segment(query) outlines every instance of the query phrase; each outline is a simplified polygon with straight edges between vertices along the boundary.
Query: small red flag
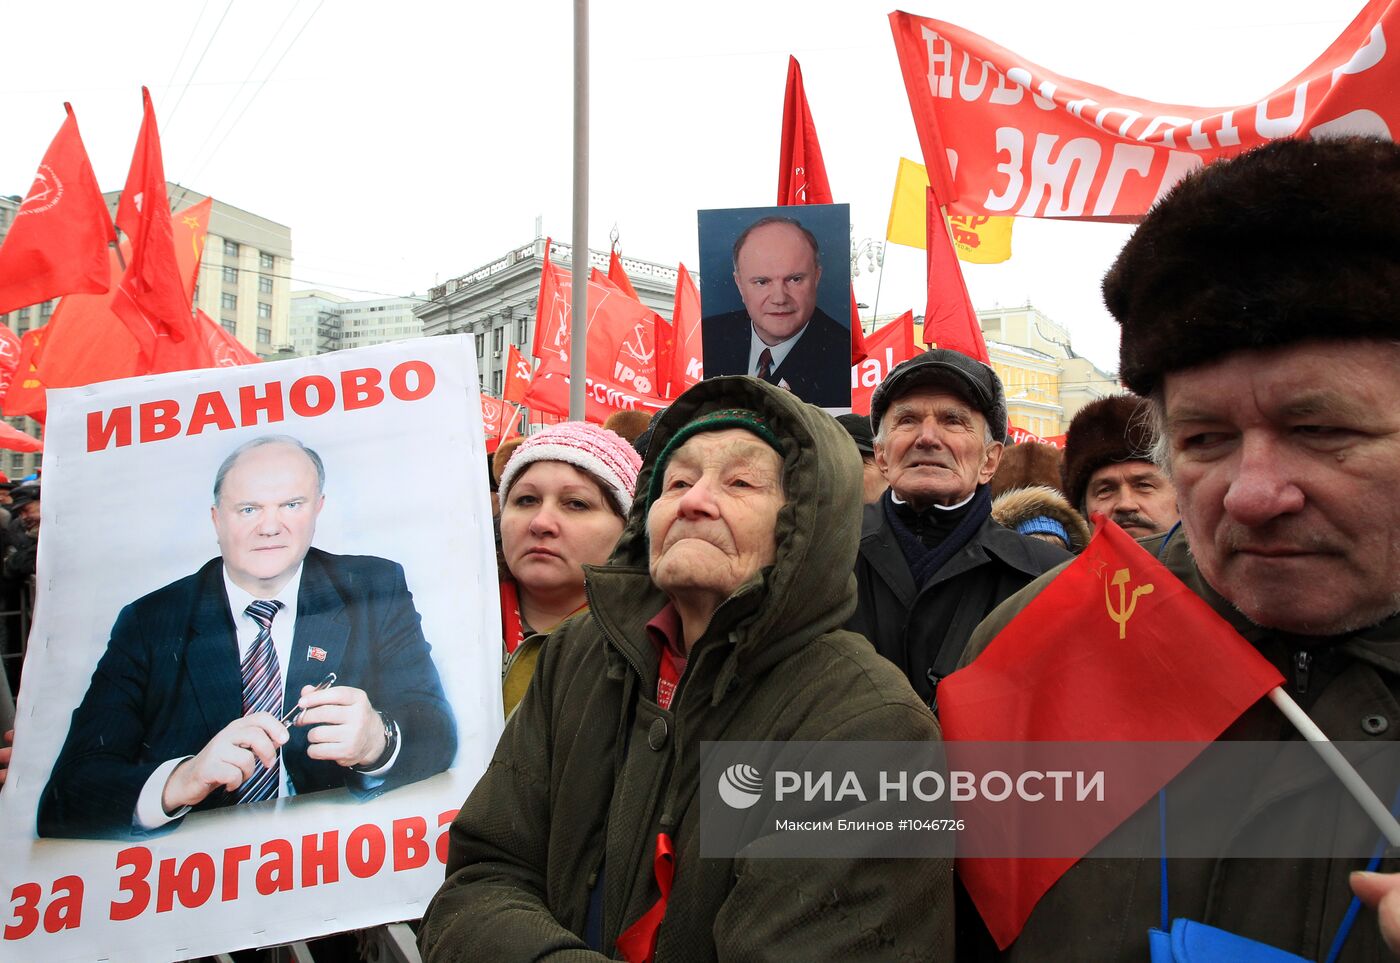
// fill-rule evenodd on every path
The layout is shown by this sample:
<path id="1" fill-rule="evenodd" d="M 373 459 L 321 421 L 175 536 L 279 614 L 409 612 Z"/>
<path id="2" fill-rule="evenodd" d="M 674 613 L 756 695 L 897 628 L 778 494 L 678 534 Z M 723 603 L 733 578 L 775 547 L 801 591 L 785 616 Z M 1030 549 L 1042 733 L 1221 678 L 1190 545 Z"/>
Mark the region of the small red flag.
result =
<path id="1" fill-rule="evenodd" d="M 4 399 L 12 382 L 19 360 L 22 349 L 22 345 L 19 336 L 7 325 L 0 322 L 0 402 Z"/>
<path id="2" fill-rule="evenodd" d="M 532 368 L 530 362 L 522 356 L 515 345 L 511 344 L 508 348 L 505 381 L 502 396 L 504 400 L 517 404 L 522 404 L 532 378 Z"/>
<path id="3" fill-rule="evenodd" d="M 156 338 L 164 333 L 177 342 L 195 333 L 189 300 L 177 258 L 155 114 L 148 90 L 143 88 L 144 117 L 128 177 L 119 202 L 116 223 L 131 241 L 132 257 L 111 304 L 114 312 L 128 325 L 146 357 L 154 357 Z"/>
<path id="4" fill-rule="evenodd" d="M 703 378 L 703 345 L 701 323 L 701 302 L 698 290 L 685 265 L 679 264 L 672 320 L 672 333 L 674 340 L 666 397 L 675 398 Z"/>
<path id="5" fill-rule="evenodd" d="M 923 329 L 923 340 L 929 345 L 960 352 L 990 365 L 986 344 L 949 235 L 946 222 L 933 191 L 930 187 L 927 192 L 927 247 L 926 251 L 928 298 Z"/>
<path id="6" fill-rule="evenodd" d="M 898 364 L 913 357 L 921 351 L 915 345 L 913 333 L 913 314 L 911 309 L 873 332 L 868 341 L 869 352 L 866 359 L 852 366 L 852 412 L 869 415 L 873 391 Z"/>
<path id="7" fill-rule="evenodd" d="M 777 204 L 781 206 L 834 203 L 815 126 L 806 97 L 800 67 L 794 56 L 790 56 L 785 94 L 780 149 L 779 187 Z M 857 364 L 867 356 L 867 348 L 859 317 L 856 299 L 852 285 L 850 299 L 850 327 L 852 342 L 852 365 Z"/>
<path id="8" fill-rule="evenodd" d="M 640 302 L 641 300 L 624 269 L 617 250 L 610 250 L 609 266 L 607 276 L 609 280 L 631 298 Z"/>
<path id="9" fill-rule="evenodd" d="M 970 665 L 942 680 L 938 688 L 939 715 L 946 741 L 1059 742 L 1146 741 L 1205 744 L 1211 742 L 1258 699 L 1283 681 L 1278 671 L 1209 606 L 1115 524 L 1096 516 L 1098 528 L 1088 546 L 1007 625 Z M 1077 859 L 958 859 L 957 872 L 1001 949 L 1015 940 L 1039 899 Z M 1141 781 L 1119 809 L 1125 819 L 1177 773 L 1163 770 L 1156 785 Z M 1095 827 L 1090 847 L 1114 830 L 1116 823 Z M 978 811 L 978 819 L 996 820 L 996 812 Z"/>
<path id="10" fill-rule="evenodd" d="M 38 364 L 42 357 L 42 349 L 48 326 L 30 329 L 21 338 L 21 350 L 12 382 L 4 399 L 3 412 L 6 417 L 28 415 L 41 422 L 46 419 L 46 400 L 45 387 L 39 376 Z"/>
<path id="11" fill-rule="evenodd" d="M 211 353 L 213 366 L 226 367 L 260 363 L 262 359 L 235 338 L 233 334 L 221 325 L 216 323 L 201 310 L 196 309 L 196 319 Z"/>
<path id="12" fill-rule="evenodd" d="M 41 452 L 43 448 L 43 442 L 5 422 L 0 421 L 0 448 L 23 452 Z"/>
<path id="13" fill-rule="evenodd" d="M 115 239 L 114 229 L 80 136 L 71 105 L 64 105 L 68 115 L 49 147 L 35 175 L 35 179 L 17 213 L 0 250 L 0 314 L 74 292 L 97 293 L 108 291 L 107 248 Z"/>

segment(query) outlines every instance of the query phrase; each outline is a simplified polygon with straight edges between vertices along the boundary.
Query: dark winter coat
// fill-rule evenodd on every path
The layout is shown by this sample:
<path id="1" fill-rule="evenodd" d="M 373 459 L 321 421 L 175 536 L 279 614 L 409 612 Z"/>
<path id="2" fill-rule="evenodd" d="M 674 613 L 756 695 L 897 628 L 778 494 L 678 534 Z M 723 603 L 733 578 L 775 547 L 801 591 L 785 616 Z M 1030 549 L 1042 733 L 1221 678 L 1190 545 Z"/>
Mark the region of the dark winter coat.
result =
<path id="1" fill-rule="evenodd" d="M 1365 863 L 1363 859 L 1169 859 L 1170 916 L 1193 919 L 1318 961 L 1324 958 L 1352 897 L 1346 877 Z M 1288 689 L 1331 740 L 1394 741 L 1400 738 L 1400 616 L 1332 642 L 1302 662 L 1287 641 L 1248 622 L 1201 579 L 1182 532 L 1170 540 L 1162 562 L 1283 672 Z M 1033 911 L 1021 935 L 1000 955 L 991 946 L 978 953 L 960 928 L 959 956 L 969 959 L 1139 961 L 1148 958 L 1147 930 L 1159 922 L 1159 859 L 1082 859 L 1054 884 Z M 1328 832 L 1315 822 L 1316 809 L 1302 806 L 1310 799 L 1331 813 L 1353 805 L 1336 779 L 1321 774 L 1289 796 L 1270 799 L 1263 808 L 1273 820 L 1295 821 L 1298 836 Z M 1221 737 L 1256 741 L 1295 741 L 1301 738 L 1272 704 L 1261 699 Z M 1056 574 L 1052 571 L 1000 606 L 974 634 L 963 657 L 970 663 Z M 1391 960 L 1381 943 L 1375 911 L 1363 909 L 1341 956 L 1342 961 Z M 1119 837 L 1135 834 L 1149 852 L 1158 833 L 1156 802 L 1141 809 L 1114 833 Z M 1232 831 L 1231 840 L 1247 838 L 1254 824 L 1246 819 Z M 1400 866 L 1392 852 L 1379 868 L 1394 873 Z M 1141 542 L 1156 555 L 1164 535 Z M 1294 810 L 1312 815 L 1293 820 Z"/>
<path id="2" fill-rule="evenodd" d="M 901 669 L 925 703 L 932 702 L 937 681 L 953 671 L 973 630 L 995 607 L 1044 572 L 1069 559 L 1070 554 L 1046 542 L 1023 537 L 988 518 L 974 537 L 919 590 L 881 503 L 865 505 L 858 558 L 856 562 L 857 608 L 845 627 L 870 639 L 877 651 Z"/>
<path id="3" fill-rule="evenodd" d="M 725 600 L 694 647 L 669 711 L 654 702 L 659 659 L 643 627 L 667 602 L 648 574 L 644 500 L 638 498 L 611 561 L 586 570 L 590 612 L 565 622 L 543 647 L 534 680 L 509 723 L 489 767 L 452 825 L 446 882 L 428 909 L 419 939 L 427 960 L 600 960 L 583 939 L 593 884 L 602 870 L 598 908 L 603 952 L 658 899 L 652 857 L 658 830 L 670 833 L 676 852 L 674 886 L 659 934 L 656 961 L 918 960 L 951 958 L 951 862 L 947 860 L 700 858 L 698 778 L 702 740 L 938 740 L 937 724 L 903 679 L 860 638 L 839 628 L 852 611 L 861 467 L 854 445 L 834 420 L 788 393 L 745 377 L 702 381 L 668 409 L 649 448 L 656 454 L 684 423 L 709 411 L 737 406 L 760 410 L 784 442 L 785 505 L 777 516 L 777 559 Z M 647 491 L 655 454 L 639 474 L 638 491 Z"/>

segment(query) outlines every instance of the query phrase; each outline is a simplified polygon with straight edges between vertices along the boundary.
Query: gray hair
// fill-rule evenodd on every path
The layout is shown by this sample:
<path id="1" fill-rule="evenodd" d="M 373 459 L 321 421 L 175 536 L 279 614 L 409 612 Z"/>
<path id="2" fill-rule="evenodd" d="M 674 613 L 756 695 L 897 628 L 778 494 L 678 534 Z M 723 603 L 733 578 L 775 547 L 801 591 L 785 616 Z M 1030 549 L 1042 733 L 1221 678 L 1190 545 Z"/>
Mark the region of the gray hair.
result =
<path id="1" fill-rule="evenodd" d="M 1160 381 L 1148 395 L 1145 403 L 1139 407 L 1133 418 L 1133 424 L 1150 432 L 1151 442 L 1148 453 L 1150 459 L 1170 480 L 1171 476 L 1171 446 L 1167 431 L 1164 385 Z"/>
<path id="2" fill-rule="evenodd" d="M 217 470 L 213 486 L 214 505 L 218 504 L 223 484 L 227 475 L 241 456 L 250 450 L 272 444 L 281 444 L 297 449 L 306 455 L 314 467 L 317 477 L 317 495 L 322 494 L 324 489 L 325 471 L 321 457 L 295 437 L 288 435 L 265 435 L 253 439 L 241 445 L 228 455 Z"/>

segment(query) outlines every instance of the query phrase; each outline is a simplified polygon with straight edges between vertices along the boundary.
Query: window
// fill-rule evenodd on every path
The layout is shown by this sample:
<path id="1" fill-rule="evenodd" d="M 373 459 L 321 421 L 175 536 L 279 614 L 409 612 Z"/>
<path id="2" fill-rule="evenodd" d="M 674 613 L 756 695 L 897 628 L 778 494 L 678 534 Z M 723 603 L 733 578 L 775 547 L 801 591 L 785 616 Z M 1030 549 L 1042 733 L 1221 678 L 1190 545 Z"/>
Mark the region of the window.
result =
<path id="1" fill-rule="evenodd" d="M 238 268 L 231 266 L 225 266 L 223 269 L 223 279 L 224 283 L 232 284 L 236 284 L 238 280 Z"/>
<path id="2" fill-rule="evenodd" d="M 259 279 L 259 293 L 266 294 L 271 294 L 273 290 L 273 282 L 270 277 L 260 276 Z"/>
<path id="3" fill-rule="evenodd" d="M 53 313 L 55 302 L 53 301 L 49 301 L 42 303 L 39 307 L 39 315 L 41 319 L 48 319 Z"/>
<path id="4" fill-rule="evenodd" d="M 237 306 L 237 296 L 229 293 L 223 293 L 221 297 L 221 304 L 223 309 L 228 310 L 236 310 Z"/>
<path id="5" fill-rule="evenodd" d="M 475 337 L 476 355 L 478 359 L 483 358 L 484 354 L 485 337 L 484 334 L 478 333 Z"/>
<path id="6" fill-rule="evenodd" d="M 25 307 L 18 310 L 18 320 L 22 322 L 28 321 L 30 317 L 30 307 Z"/>
<path id="7" fill-rule="evenodd" d="M 264 302 L 259 302 L 257 309 L 258 318 L 264 320 L 272 318 L 272 310 L 271 305 Z"/>
<path id="8" fill-rule="evenodd" d="M 264 252 L 260 254 L 260 268 L 265 271 L 271 271 L 274 267 L 274 255 Z"/>
<path id="9" fill-rule="evenodd" d="M 502 372 L 498 370 L 493 372 L 491 376 L 492 391 L 498 398 L 502 390 Z"/>
<path id="10" fill-rule="evenodd" d="M 493 350 L 498 353 L 502 350 L 503 344 L 504 326 L 493 328 Z"/>
<path id="11" fill-rule="evenodd" d="M 238 243 L 230 240 L 225 240 L 224 245 L 224 253 L 226 257 L 237 257 L 239 254 L 239 247 Z"/>
<path id="12" fill-rule="evenodd" d="M 257 330 L 257 340 L 259 344 L 270 344 L 271 340 L 271 329 L 260 327 Z"/>
<path id="13" fill-rule="evenodd" d="M 220 322 L 222 327 L 231 334 L 236 335 L 236 322 L 226 319 L 225 319 Z"/>
<path id="14" fill-rule="evenodd" d="M 517 321 L 515 343 L 522 347 L 526 344 L 528 333 L 527 329 L 528 323 L 528 319 L 522 318 Z"/>

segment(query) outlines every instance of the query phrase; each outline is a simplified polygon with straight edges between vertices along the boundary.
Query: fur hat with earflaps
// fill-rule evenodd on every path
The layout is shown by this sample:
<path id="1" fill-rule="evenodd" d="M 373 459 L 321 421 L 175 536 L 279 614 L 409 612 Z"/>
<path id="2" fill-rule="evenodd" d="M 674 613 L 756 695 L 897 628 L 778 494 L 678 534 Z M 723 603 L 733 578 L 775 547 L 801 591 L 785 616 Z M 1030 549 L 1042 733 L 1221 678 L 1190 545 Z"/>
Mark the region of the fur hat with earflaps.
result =
<path id="1" fill-rule="evenodd" d="M 1185 177 L 1145 217 L 1102 282 L 1105 304 L 1122 327 L 1120 361 L 1122 383 L 1140 395 L 1149 395 L 1167 373 L 1213 361 L 1236 350 L 1273 348 L 1308 339 L 1395 339 L 1400 336 L 1400 146 L 1384 139 L 1350 138 L 1275 141 L 1231 159 L 1210 164 Z"/>

